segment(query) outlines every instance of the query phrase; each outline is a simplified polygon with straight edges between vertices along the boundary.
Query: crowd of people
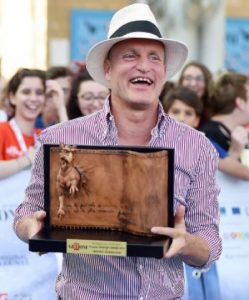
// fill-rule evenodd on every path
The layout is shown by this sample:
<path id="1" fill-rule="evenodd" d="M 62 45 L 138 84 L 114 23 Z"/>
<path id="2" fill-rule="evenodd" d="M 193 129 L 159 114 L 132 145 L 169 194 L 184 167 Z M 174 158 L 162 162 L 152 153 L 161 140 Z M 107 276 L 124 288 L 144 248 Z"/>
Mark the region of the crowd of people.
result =
<path id="1" fill-rule="evenodd" d="M 165 278 L 166 285 L 159 286 L 158 262 L 151 260 L 140 260 L 144 273 L 153 274 L 152 282 L 158 288 L 147 292 L 158 299 L 167 291 L 175 299 L 182 295 L 181 269 L 172 279 L 165 269 L 175 272 L 182 261 L 189 265 L 199 267 L 208 266 L 220 256 L 221 246 L 217 230 L 218 223 L 217 200 L 218 190 L 215 184 L 215 168 L 216 160 L 220 171 L 244 180 L 249 180 L 249 167 L 242 158 L 244 152 L 249 143 L 249 76 L 235 72 L 225 72 L 215 77 L 203 63 L 193 61 L 184 65 L 177 81 L 172 81 L 164 67 L 164 60 L 166 56 L 166 66 L 171 63 L 171 78 L 180 68 L 167 51 L 169 45 L 179 50 L 179 60 L 185 61 L 187 51 L 184 45 L 175 43 L 171 45 L 171 41 L 160 37 L 155 20 L 148 11 L 147 5 L 135 4 L 120 10 L 114 18 L 116 23 L 124 23 L 146 17 L 153 28 L 142 28 L 143 34 L 137 32 L 131 37 L 124 32 L 114 42 L 108 39 L 105 41 L 106 49 L 98 45 L 90 52 L 87 62 L 75 73 L 67 67 L 51 67 L 46 71 L 23 68 L 17 71 L 10 80 L 6 82 L 1 96 L 0 151 L 0 179 L 10 176 L 33 165 L 38 136 L 45 144 L 51 134 L 53 142 L 58 142 L 59 138 L 63 138 L 64 142 L 86 143 L 99 142 L 108 145 L 170 145 L 176 149 L 176 191 L 179 197 L 175 204 L 175 229 L 153 227 L 153 233 L 172 236 L 173 241 L 172 246 L 164 256 L 170 260 L 161 265 L 160 271 Z M 133 271 L 136 267 L 132 259 L 108 259 L 65 256 L 62 274 L 57 283 L 58 293 L 62 300 L 74 295 L 73 288 L 89 298 L 94 292 L 87 286 L 92 284 L 87 277 L 91 271 L 87 269 L 70 272 L 70 265 L 94 266 L 94 273 L 103 284 L 103 288 L 110 295 L 123 295 L 127 292 L 131 296 L 137 295 L 139 280 Z M 42 159 L 42 151 L 38 150 L 29 189 L 23 205 L 18 208 L 15 223 L 17 235 L 26 241 L 34 231 L 27 227 L 31 222 L 27 215 L 34 214 L 32 220 L 35 230 L 41 227 L 46 214 L 37 208 L 43 207 L 42 192 L 42 181 L 39 169 Z M 106 134 L 103 141 L 97 134 L 97 126 L 102 126 Z M 74 126 L 79 128 L 84 134 L 79 138 L 72 135 Z M 67 277 L 69 272 L 75 281 L 72 287 L 67 286 Z M 134 20 L 126 20 L 127 16 L 120 17 L 125 9 Z M 123 274 L 128 274 L 134 282 L 129 284 Z M 76 124 L 75 118 L 89 116 Z M 63 128 L 58 124 L 73 120 Z M 30 204 L 33 200 L 40 204 L 36 208 Z M 212 195 L 211 199 L 205 199 L 207 190 Z M 106 51 L 102 61 L 98 53 Z M 198 163 L 194 160 L 197 156 L 201 159 Z M 116 278 L 120 278 L 120 284 L 115 283 Z M 106 271 L 113 281 L 104 275 Z M 197 147 L 206 147 L 204 152 Z M 198 217 L 198 224 L 194 220 L 194 216 Z M 86 281 L 83 285 L 79 276 Z M 136 94 L 143 95 L 143 101 Z M 152 70 L 150 77 L 145 74 Z M 170 283 L 173 288 L 166 289 Z M 152 130 L 160 134 L 151 134 Z M 190 196 L 189 202 L 184 198 Z M 201 222 L 205 222 L 204 230 Z M 111 34 L 116 35 L 115 29 Z M 58 134 L 61 127 L 63 132 Z M 115 274 L 109 267 L 114 268 Z M 92 128 L 91 135 L 88 128 Z M 175 286 L 180 282 L 180 287 Z"/>
<path id="2" fill-rule="evenodd" d="M 31 166 L 33 162 L 36 140 L 41 131 L 50 126 L 78 117 L 84 116 L 95 112 L 102 108 L 103 104 L 109 93 L 109 89 L 91 78 L 84 65 L 81 65 L 75 74 L 69 67 L 59 66 L 49 68 L 47 71 L 32 69 L 22 68 L 18 70 L 9 81 L 2 80 L 2 84 L 0 100 L 0 178 L 5 178 Z"/>
<path id="3" fill-rule="evenodd" d="M 109 93 L 109 88 L 92 79 L 85 66 L 81 64 L 76 73 L 72 71 L 70 67 L 59 66 L 50 68 L 46 71 L 30 69 L 19 69 L 9 81 L 1 79 L 0 98 L 0 179 L 9 176 L 29 166 L 32 162 L 36 135 L 40 133 L 42 129 L 55 124 L 93 113 L 101 109 Z M 219 153 L 219 169 L 223 172 L 244 180 L 249 180 L 249 172 L 248 159 L 243 159 L 249 144 L 249 109 L 247 104 L 248 98 L 248 75 L 228 71 L 214 77 L 208 67 L 199 62 L 193 61 L 186 64 L 181 71 L 178 81 L 167 81 L 162 90 L 160 97 L 164 110 L 170 116 L 202 132 L 208 137 Z M 42 85 L 42 90 L 37 92 L 35 85 L 38 80 Z M 24 123 L 32 124 L 30 130 L 26 129 Z M 24 105 L 20 105 L 21 101 L 22 97 Z M 17 124 L 13 129 L 12 123 Z"/>

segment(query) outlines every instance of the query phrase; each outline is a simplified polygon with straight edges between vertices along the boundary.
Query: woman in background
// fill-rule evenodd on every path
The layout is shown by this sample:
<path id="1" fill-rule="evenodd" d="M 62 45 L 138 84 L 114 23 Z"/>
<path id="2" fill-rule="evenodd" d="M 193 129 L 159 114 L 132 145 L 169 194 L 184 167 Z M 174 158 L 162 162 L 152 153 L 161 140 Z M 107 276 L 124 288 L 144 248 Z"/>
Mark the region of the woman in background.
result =
<path id="1" fill-rule="evenodd" d="M 72 119 L 90 114 L 95 112 L 101 109 L 107 96 L 108 96 L 109 92 L 108 88 L 97 82 L 93 80 L 87 71 L 85 66 L 80 72 L 73 80 L 72 85 L 71 94 L 69 98 L 67 109 L 69 119 Z"/>
<path id="2" fill-rule="evenodd" d="M 0 179 L 10 176 L 24 169 L 29 168 L 32 164 L 35 151 L 35 147 L 36 137 L 39 131 L 35 129 L 35 121 L 37 117 L 41 112 L 45 101 L 45 74 L 43 71 L 34 69 L 19 69 L 16 73 L 9 81 L 7 85 L 7 96 L 11 104 L 14 108 L 14 114 L 10 121 L 0 123 Z"/>
<path id="3" fill-rule="evenodd" d="M 200 122 L 199 127 L 200 127 L 210 118 L 212 113 L 210 107 L 210 97 L 213 85 L 212 75 L 208 68 L 204 64 L 194 61 L 192 61 L 185 65 L 180 75 L 178 85 L 186 87 L 194 91 L 202 102 L 203 104 L 203 111 Z"/>

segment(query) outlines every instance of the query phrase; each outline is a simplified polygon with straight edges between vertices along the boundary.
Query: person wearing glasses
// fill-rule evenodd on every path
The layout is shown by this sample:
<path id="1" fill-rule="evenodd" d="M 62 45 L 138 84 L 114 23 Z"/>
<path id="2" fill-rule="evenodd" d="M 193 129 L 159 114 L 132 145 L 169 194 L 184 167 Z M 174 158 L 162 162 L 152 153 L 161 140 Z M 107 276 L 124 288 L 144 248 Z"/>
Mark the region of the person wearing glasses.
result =
<path id="1" fill-rule="evenodd" d="M 84 66 L 75 78 L 73 79 L 71 92 L 68 103 L 67 108 L 68 117 L 70 120 L 79 117 L 91 114 L 101 109 L 103 106 L 106 99 L 109 94 L 108 88 L 103 85 L 92 79 L 85 66 Z"/>
<path id="2" fill-rule="evenodd" d="M 203 104 L 203 111 L 200 122 L 199 127 L 200 127 L 209 119 L 211 115 L 210 106 L 210 95 L 213 84 L 212 74 L 207 67 L 203 63 L 192 61 L 185 65 L 181 72 L 178 83 L 181 86 L 187 87 L 195 92 Z"/>

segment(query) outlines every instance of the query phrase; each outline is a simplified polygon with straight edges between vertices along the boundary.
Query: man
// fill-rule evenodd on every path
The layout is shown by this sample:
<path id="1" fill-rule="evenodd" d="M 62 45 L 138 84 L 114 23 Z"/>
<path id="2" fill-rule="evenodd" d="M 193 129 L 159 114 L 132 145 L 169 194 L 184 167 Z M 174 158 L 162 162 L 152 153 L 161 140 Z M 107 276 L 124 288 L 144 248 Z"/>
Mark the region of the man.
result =
<path id="1" fill-rule="evenodd" d="M 187 57 L 187 47 L 179 42 L 162 38 L 155 19 L 148 6 L 144 4 L 133 4 L 118 11 L 111 20 L 108 39 L 94 46 L 90 51 L 87 58 L 87 68 L 93 78 L 111 89 L 111 95 L 101 111 L 89 116 L 74 120 L 46 130 L 40 137 L 41 143 L 91 144 L 100 145 L 144 145 L 152 147 L 158 146 L 175 148 L 175 228 L 151 228 L 152 232 L 169 236 L 173 238 L 172 244 L 163 259 L 136 257 L 119 257 L 84 255 L 64 255 L 64 263 L 56 284 L 56 290 L 61 299 L 178 299 L 182 296 L 184 286 L 182 262 L 201 267 L 207 267 L 220 256 L 221 244 L 218 232 L 218 218 L 217 187 L 215 183 L 215 174 L 218 160 L 215 150 L 207 139 L 196 131 L 176 122 L 165 115 L 159 101 L 159 96 L 164 82 L 179 70 Z M 40 210 L 44 207 L 43 192 L 43 151 L 42 146 L 36 156 L 32 179 L 27 191 L 25 200 L 17 210 L 15 218 L 15 231 L 22 240 L 26 240 L 42 228 L 46 213 Z"/>

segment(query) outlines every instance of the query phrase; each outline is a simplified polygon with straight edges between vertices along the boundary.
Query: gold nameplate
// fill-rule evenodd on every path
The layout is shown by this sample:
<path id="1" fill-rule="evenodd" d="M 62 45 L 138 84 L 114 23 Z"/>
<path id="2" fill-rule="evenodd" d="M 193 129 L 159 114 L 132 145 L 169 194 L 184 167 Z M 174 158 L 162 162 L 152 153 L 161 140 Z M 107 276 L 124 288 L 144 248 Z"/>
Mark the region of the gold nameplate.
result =
<path id="1" fill-rule="evenodd" d="M 72 239 L 68 239 L 66 240 L 67 248 L 66 253 L 77 254 L 81 254 L 100 255 L 121 256 L 127 256 L 127 243 L 125 242 L 104 241 L 94 240 L 84 240 Z"/>

